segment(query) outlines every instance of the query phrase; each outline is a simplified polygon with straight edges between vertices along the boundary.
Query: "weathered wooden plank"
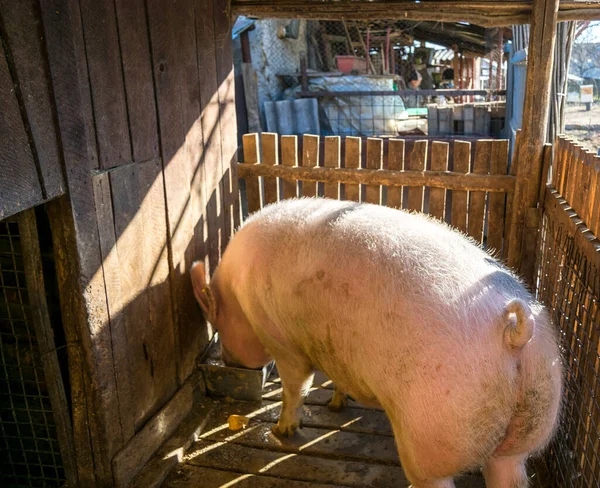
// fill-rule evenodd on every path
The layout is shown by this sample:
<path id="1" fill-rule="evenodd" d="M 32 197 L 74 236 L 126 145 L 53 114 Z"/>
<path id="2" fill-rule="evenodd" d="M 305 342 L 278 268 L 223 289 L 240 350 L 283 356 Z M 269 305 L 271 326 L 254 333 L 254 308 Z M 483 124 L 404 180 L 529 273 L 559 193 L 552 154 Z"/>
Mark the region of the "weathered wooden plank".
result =
<path id="1" fill-rule="evenodd" d="M 578 213 L 586 224 L 589 224 L 589 216 L 588 212 L 589 206 L 589 201 L 592 197 L 592 194 L 590 190 L 591 168 L 591 159 L 595 155 L 591 151 L 585 150 L 582 154 L 582 158 L 581 162 L 582 164 L 580 185 L 579 188 L 578 210 L 577 208 Z"/>
<path id="2" fill-rule="evenodd" d="M 366 169 L 375 170 L 380 170 L 383 166 L 383 140 L 379 138 L 368 138 L 366 146 L 366 163 L 365 165 Z M 381 186 L 377 185 L 366 185 L 365 190 L 364 201 L 367 203 L 380 204 L 381 196 Z"/>
<path id="3" fill-rule="evenodd" d="M 116 216 L 113 211 L 112 196 L 109 177 L 109 173 L 105 172 L 93 177 L 94 197 L 97 219 L 99 239 L 103 263 L 103 272 L 107 301 L 110 308 L 110 330 L 114 353 L 116 385 L 119 398 L 119 409 L 124 441 L 128 440 L 134 435 L 136 406 L 131 383 L 134 377 L 132 366 L 132 358 L 136 356 L 129 348 L 132 344 L 128 338 L 125 310 L 127 295 L 123 290 L 123 286 L 129 284 L 129 279 L 121 279 L 130 276 L 123 272 L 129 270 L 121 267 L 117 245 L 116 227 L 114 220 Z"/>
<path id="4" fill-rule="evenodd" d="M 278 134 L 272 133 L 261 133 L 262 151 L 262 163 L 266 165 L 275 165 L 279 164 Z M 265 177 L 263 178 L 264 206 L 278 201 L 278 179 L 273 177 Z"/>
<path id="5" fill-rule="evenodd" d="M 135 476 L 161 445 L 169 437 L 190 411 L 193 405 L 194 393 L 200 382 L 200 373 L 196 372 L 190 376 L 182 386 L 163 408 L 146 423 L 143 428 L 124 447 L 115 457 L 112 463 L 116 487 L 127 486 L 130 480 Z"/>
<path id="6" fill-rule="evenodd" d="M 573 208 L 577 211 L 579 196 L 579 192 L 582 166 L 581 155 L 584 149 L 582 145 L 576 145 L 573 150 L 571 167 L 572 171 L 565 198 Z"/>
<path id="7" fill-rule="evenodd" d="M 500 256 L 502 248 L 504 221 L 504 212 L 506 196 L 500 193 L 489 193 L 489 203 L 487 249 L 494 249 Z M 495 141 L 492 143 L 491 166 L 491 175 L 505 175 L 507 171 L 508 157 L 508 141 Z"/>
<path id="8" fill-rule="evenodd" d="M 328 483 L 338 486 L 372 487 L 409 486 L 400 467 L 362 463 L 340 459 L 332 459 L 322 458 L 301 454 L 295 455 L 246 447 L 230 443 L 219 445 L 212 442 L 202 440 L 194 444 L 189 454 L 191 465 L 207 468 L 212 468 L 226 471 L 234 469 L 240 472 L 256 475 L 263 473 L 285 480 L 300 480 L 315 483 Z M 235 466 L 230 465 L 232 458 L 236 460 Z"/>
<path id="9" fill-rule="evenodd" d="M 127 112 L 132 149 L 133 161 L 139 162 L 159 157 L 158 124 L 154 94 L 154 86 L 151 57 L 144 0 L 115 0 L 118 32 L 127 105 Z"/>
<path id="10" fill-rule="evenodd" d="M 564 170 L 564 154 L 566 143 L 565 138 L 559 135 L 556 140 L 555 148 L 555 152 L 553 161 L 552 182 L 552 186 L 557 189 L 559 189 L 560 184 Z"/>
<path id="11" fill-rule="evenodd" d="M 206 400 L 198 403 L 194 402 L 192 408 L 187 416 L 177 427 L 174 432 L 160 447 L 145 466 L 129 483 L 128 488 L 160 488 L 171 471 L 182 459 L 184 455 L 204 430 L 208 421 L 219 406 L 218 402 Z M 194 395 L 197 402 L 205 394 L 200 383 Z"/>
<path id="12" fill-rule="evenodd" d="M 298 138 L 294 135 L 290 136 L 286 135 L 281 137 L 282 161 L 282 166 L 293 167 L 298 167 Z M 283 198 L 295 198 L 297 195 L 297 181 L 292 179 L 286 179 L 282 179 L 283 185 Z"/>
<path id="13" fill-rule="evenodd" d="M 298 431 L 293 438 L 282 440 L 274 435 L 271 431 L 272 424 L 262 423 L 257 423 L 246 428 L 243 436 L 234 439 L 234 443 L 246 446 L 293 453 L 301 452 L 326 457 L 335 456 L 357 461 L 370 462 L 393 465 L 399 465 L 398 456 L 393 437 L 364 434 L 334 430 L 311 428 L 306 427 Z M 210 429 L 201 439 L 216 441 L 226 441 L 232 434 L 227 428 L 213 433 Z M 326 438 L 330 442 L 323 442 Z"/>
<path id="14" fill-rule="evenodd" d="M 485 213 L 486 194 L 483 192 L 471 192 L 469 196 L 468 223 L 468 234 L 478 243 L 483 243 L 483 232 Z M 490 158 L 492 150 L 492 140 L 481 139 L 476 142 L 475 149 L 475 155 L 472 172 L 475 174 L 489 174 L 490 168 Z"/>
<path id="15" fill-rule="evenodd" d="M 246 195 L 248 203 L 248 210 L 250 214 L 261 209 L 260 189 L 258 176 L 246 176 L 240 173 L 240 177 L 246 178 Z M 246 164 L 261 164 L 258 142 L 258 134 L 245 134 L 243 137 L 243 142 L 244 156 Z"/>
<path id="16" fill-rule="evenodd" d="M 52 238 L 61 303 L 61 317 L 67 344 L 81 344 L 81 334 L 78 326 L 81 312 L 76 309 L 83 306 L 83 300 L 79 293 L 77 285 L 78 277 L 76 270 L 72 265 L 73 260 L 69 250 L 75 248 L 73 227 L 69 220 L 71 210 L 66 196 L 48 202 L 47 206 L 48 214 L 52 227 Z M 77 478 L 88 486 L 95 486 L 96 480 L 94 469 L 93 448 L 92 444 L 96 435 L 91 430 L 91 423 L 88 413 L 88 404 L 93 400 L 87 396 L 85 380 L 86 370 L 86 364 L 83 347 L 72 346 L 67 349 L 68 355 L 69 379 L 71 394 L 71 414 L 73 433 L 73 441 L 76 452 L 76 460 Z"/>
<path id="17" fill-rule="evenodd" d="M 112 313 L 119 313 L 118 304 L 124 306 L 123 315 L 127 325 L 127 344 L 130 366 L 115 364 L 116 369 L 125 367 L 125 374 L 130 374 L 133 379 L 131 383 L 133 401 L 130 405 L 135 408 L 133 419 L 136 432 L 172 394 L 176 386 L 174 339 L 167 263 L 164 200 L 162 192 L 162 175 L 160 161 L 155 161 L 118 168 L 110 172 L 110 179 L 115 230 L 116 234 L 119 270 L 127 279 L 121 289 L 122 294 L 117 304 L 108 303 Z M 151 295 L 151 281 L 156 287 Z"/>
<path id="18" fill-rule="evenodd" d="M 59 443 L 62 465 L 67 483 L 77 486 L 78 480 L 76 465 L 75 450 L 69 405 L 67 400 L 60 367 L 57 357 L 53 331 L 48 308 L 40 248 L 40 243 L 34 209 L 29 209 L 19 214 L 18 222 L 22 248 L 23 263 L 26 277 L 27 293 L 32 314 L 32 319 L 38 348 L 44 371 L 44 378 L 52 409 L 52 414 L 56 428 L 56 435 Z"/>
<path id="19" fill-rule="evenodd" d="M 590 213 L 590 227 L 596 237 L 600 238 L 600 157 L 596 156 L 594 159 L 594 180 L 592 184 L 595 188 L 595 197 L 593 203 L 592 209 Z"/>
<path id="20" fill-rule="evenodd" d="M 101 168 L 109 168 L 133 161 L 129 133 L 126 98 L 118 33 L 115 6 L 113 2 L 98 2 L 91 0 L 81 0 L 81 12 L 91 93 L 94 109 L 94 117 L 99 160 Z"/>
<path id="21" fill-rule="evenodd" d="M 41 186 L 27 134 L 24 127 L 14 89 L 5 54 L 0 57 L 0 107 L 0 145 L 3 149 L 0 153 L 0 203 L 0 219 L 40 203 L 44 200 Z"/>
<path id="22" fill-rule="evenodd" d="M 311 168 L 320 166 L 319 161 L 319 146 L 320 136 L 306 134 L 303 136 L 302 153 L 302 167 L 307 168 Z M 302 181 L 302 196 L 307 197 L 313 197 L 317 195 L 316 188 L 316 184 L 312 182 Z"/>
<path id="23" fill-rule="evenodd" d="M 510 239 L 512 226 L 511 218 L 513 210 L 513 206 L 514 194 L 507 194 L 506 203 L 504 239 L 502 250 L 502 258 L 507 259 L 508 257 L 511 238 Z M 518 164 L 518 154 L 517 149 L 520 143 L 521 133 L 520 129 L 516 131 L 513 154 L 510 164 L 510 176 L 516 176 Z"/>
<path id="24" fill-rule="evenodd" d="M 147 11 L 159 123 L 167 212 L 168 231 L 167 240 L 170 252 L 170 281 L 172 289 L 174 316 L 175 357 L 178 385 L 193 371 L 196 355 L 206 341 L 205 328 L 198 325 L 206 323 L 194 298 L 189 276 L 185 272 L 197 258 L 196 243 L 197 224 L 200 218 L 199 210 L 210 197 L 205 194 L 199 172 L 202 168 L 202 157 L 204 149 L 202 120 L 200 116 L 199 70 L 197 64 L 195 12 L 193 0 L 183 0 L 175 4 L 158 0 L 147 1 Z M 212 264 L 218 260 L 218 248 L 212 247 L 209 239 L 209 259 Z M 215 195 L 215 203 L 220 202 L 220 197 Z M 208 179 L 207 170 L 203 179 Z"/>
<path id="25" fill-rule="evenodd" d="M 387 186 L 401 186 L 418 187 L 426 185 L 435 188 L 443 188 L 455 190 L 510 193 L 514 191 L 515 177 L 510 175 L 504 176 L 478 175 L 452 172 L 416 171 L 405 170 L 401 172 L 386 170 L 375 170 L 338 168 L 311 168 L 275 166 L 267 166 L 260 164 L 238 163 L 238 170 L 241 177 L 275 176 L 283 178 L 314 182 L 334 182 L 360 184 L 377 184 Z"/>
<path id="26" fill-rule="evenodd" d="M 330 136 L 325 138 L 324 147 L 324 167 L 329 168 L 337 168 L 341 167 L 341 138 L 338 136 Z M 340 189 L 339 185 L 336 181 L 335 183 L 326 183 L 324 186 L 324 197 L 338 200 L 340 196 Z"/>
<path id="27" fill-rule="evenodd" d="M 237 186 L 231 178 L 225 179 L 223 157 L 223 140 L 229 136 L 223 133 L 223 127 L 220 120 L 221 116 L 219 84 L 216 55 L 216 33 L 213 6 L 213 2 L 195 0 L 194 5 L 196 36 L 197 65 L 202 68 L 198 70 L 202 135 L 204 147 L 200 157 L 200 163 L 191 189 L 203 186 L 203 199 L 201 203 L 202 213 L 196 217 L 203 222 L 197 221 L 195 235 L 197 256 L 207 256 L 209 273 L 214 272 L 218 264 L 222 249 L 229 237 L 226 222 L 229 212 L 233 211 L 231 199 L 235 199 Z M 189 368 L 193 367 L 193 354 L 189 354 Z M 224 198 L 229 197 L 226 205 Z"/>
<path id="28" fill-rule="evenodd" d="M 77 369 L 71 372 L 79 376 L 77 385 L 72 385 L 74 410 L 78 409 L 74 425 L 80 484 L 92 487 L 95 482 L 108 486 L 113 482 L 110 461 L 123 443 L 121 423 L 114 420 L 119 418 L 119 399 L 117 393 L 112 344 L 109 326 L 109 312 L 107 306 L 95 209 L 91 173 L 97 166 L 97 158 L 87 69 L 79 3 L 61 0 L 39 0 L 51 75 L 65 171 L 70 201 L 61 206 L 62 214 L 57 211 L 54 215 L 53 229 L 63 226 L 66 257 L 60 259 L 62 269 L 60 273 L 61 301 L 69 304 L 61 309 L 65 328 L 76 328 L 78 336 L 71 343 L 80 345 L 81 351 L 69 352 Z M 80 457 L 90 461 L 88 449 L 90 439 L 94 460 L 89 464 L 79 462 Z"/>
<path id="29" fill-rule="evenodd" d="M 209 469 L 186 464 L 169 477 L 162 486 L 166 488 L 182 488 L 188 486 L 223 487 L 236 486 L 236 488 L 277 488 L 281 486 L 282 482 L 279 478 L 262 475 L 242 474 L 234 472 Z M 334 485 L 319 484 L 300 481 L 287 480 L 284 482 L 286 487 L 295 488 L 335 488 Z"/>
<path id="30" fill-rule="evenodd" d="M 345 138 L 345 169 L 357 169 L 361 168 L 362 150 L 362 139 L 358 137 L 349 136 Z M 360 199 L 360 185 L 350 184 L 346 183 L 344 186 L 345 194 L 345 199 L 358 202 Z"/>
<path id="31" fill-rule="evenodd" d="M 32 146 L 42 180 L 42 192 L 45 199 L 50 199 L 65 193 L 65 187 L 61 166 L 57 129 L 54 122 L 52 88 L 46 58 L 41 21 L 38 1 L 30 0 L 16 2 L 4 0 L 0 4 L 3 22 L 6 33 L 5 48 L 10 50 L 11 54 L 10 58 L 14 64 L 15 93 L 19 98 L 27 118 L 27 128 L 30 132 Z"/>
<path id="32" fill-rule="evenodd" d="M 453 190 L 452 195 L 452 219 L 451 224 L 462 232 L 467 234 L 467 209 L 468 195 L 467 191 L 463 191 Z M 453 171 L 457 173 L 469 173 L 471 154 L 471 143 L 463 141 L 455 141 L 454 146 L 454 167 Z"/>
<path id="33" fill-rule="evenodd" d="M 408 162 L 407 169 L 413 171 L 424 171 L 427 159 L 427 150 L 428 140 L 423 140 L 421 141 L 415 141 L 411 155 Z M 421 212 L 423 207 L 424 188 L 421 186 L 411 186 L 408 190 L 406 209 Z"/>
<path id="34" fill-rule="evenodd" d="M 398 139 L 390 139 L 388 144 L 388 170 L 393 171 L 400 171 L 404 170 L 405 141 Z M 387 206 L 399 209 L 402 209 L 402 201 L 403 187 L 389 187 L 387 190 Z"/>
<path id="35" fill-rule="evenodd" d="M 564 196 L 565 190 L 567 185 L 570 161 L 571 145 L 570 141 L 567 139 L 565 139 L 561 158 L 563 162 L 562 167 L 561 177 L 557 188 L 560 194 Z"/>
<path id="36" fill-rule="evenodd" d="M 230 5 L 228 0 L 212 0 L 215 29 L 215 57 L 217 64 L 217 81 L 220 113 L 219 122 L 221 128 L 222 168 L 224 189 L 229 183 L 230 191 L 223 193 L 233 195 L 232 200 L 225 200 L 223 205 L 225 238 L 221 245 L 223 249 L 232 234 L 230 214 L 240 205 L 236 196 L 237 180 L 226 178 L 228 170 L 236 164 L 237 140 L 237 125 L 235 105 L 235 90 L 232 47 L 232 32 L 233 23 L 230 13 Z M 196 10 L 196 16 L 202 18 L 205 14 L 205 3 L 201 1 L 199 6 Z"/>
<path id="37" fill-rule="evenodd" d="M 434 141 L 431 147 L 431 171 L 447 171 L 448 167 L 449 143 Z M 446 190 L 441 188 L 431 188 L 429 194 L 429 214 L 441 220 L 444 220 L 445 203 L 446 195 Z"/>
<path id="38" fill-rule="evenodd" d="M 524 121 L 520 143 L 517 148 L 519 165 L 512 212 L 510 217 L 511 225 L 508 265 L 523 273 L 525 280 L 531 284 L 534 277 L 528 275 L 521 269 L 523 264 L 531 265 L 525 262 L 526 257 L 522 249 L 523 243 L 528 240 L 523 237 L 524 232 L 530 234 L 533 249 L 537 247 L 538 229 L 531 227 L 525 230 L 527 214 L 538 204 L 543 148 L 546 141 L 552 73 L 556 35 L 556 28 L 559 0 L 540 0 L 532 3 L 531 25 L 528 52 L 528 61 L 522 121 Z M 527 273 L 534 272 L 531 267 Z"/>
<path id="39" fill-rule="evenodd" d="M 147 415 L 152 415 L 165 404 L 177 389 L 177 362 L 173 360 L 178 356 L 175 346 L 175 328 L 173 322 L 173 308 L 169 276 L 169 268 L 167 238 L 168 234 L 167 223 L 164 201 L 164 183 L 160 159 L 155 159 L 144 163 L 137 163 L 139 167 L 139 178 L 138 183 L 143 200 L 138 203 L 138 212 L 143 222 L 143 230 L 139 245 L 144 245 L 144 261 L 142 286 L 146 287 L 148 296 L 148 309 L 145 321 L 144 333 L 139 335 L 147 339 L 142 348 L 146 345 L 148 372 L 152 379 L 152 393 L 153 403 Z M 191 339 L 182 335 L 182 339 L 190 341 L 182 343 L 183 347 L 190 347 Z M 190 329 L 194 327 L 193 317 L 188 316 Z M 188 355 L 193 355 L 191 360 L 195 359 L 197 351 L 189 350 Z M 185 273 L 181 280 L 185 287 Z M 185 367 L 185 354 L 181 359 Z M 186 378 L 190 373 L 181 375 Z M 185 298 L 192 300 L 188 294 Z M 116 245 L 121 248 L 120 243 Z"/>

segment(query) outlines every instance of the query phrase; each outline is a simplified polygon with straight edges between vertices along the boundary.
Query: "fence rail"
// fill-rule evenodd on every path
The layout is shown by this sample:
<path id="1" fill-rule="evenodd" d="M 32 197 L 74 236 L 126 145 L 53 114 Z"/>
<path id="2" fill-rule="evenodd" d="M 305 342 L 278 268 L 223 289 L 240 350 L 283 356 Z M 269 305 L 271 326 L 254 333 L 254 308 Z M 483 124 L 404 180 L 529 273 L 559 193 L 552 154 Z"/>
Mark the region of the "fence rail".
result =
<path id="1" fill-rule="evenodd" d="M 592 233 L 596 236 L 600 236 L 600 157 L 573 141 L 560 135 L 555 145 L 554 168 L 552 179 L 552 185 L 561 196 L 566 200 Z"/>
<path id="2" fill-rule="evenodd" d="M 239 177 L 245 180 L 248 211 L 254 212 L 266 205 L 282 199 L 303 196 L 324 196 L 329 198 L 359 201 L 424 212 L 447 222 L 470 236 L 477 242 L 501 253 L 505 237 L 505 212 L 507 203 L 511 204 L 515 185 L 515 176 L 507 174 L 508 156 L 508 140 L 481 139 L 474 142 L 453 141 L 453 147 L 447 142 L 420 140 L 410 142 L 411 151 L 407 151 L 408 141 L 397 139 L 346 137 L 343 141 L 339 136 L 321 138 L 314 135 L 305 135 L 301 138 L 270 133 L 243 135 L 244 162 L 238 163 Z"/>

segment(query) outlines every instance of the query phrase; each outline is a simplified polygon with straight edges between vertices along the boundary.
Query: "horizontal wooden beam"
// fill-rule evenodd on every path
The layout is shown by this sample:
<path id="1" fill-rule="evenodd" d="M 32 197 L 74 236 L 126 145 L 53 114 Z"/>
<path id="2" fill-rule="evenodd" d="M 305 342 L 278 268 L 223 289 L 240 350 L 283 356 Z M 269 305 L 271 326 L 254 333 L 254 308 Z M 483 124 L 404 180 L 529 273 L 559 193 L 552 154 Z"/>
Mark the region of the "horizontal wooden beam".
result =
<path id="1" fill-rule="evenodd" d="M 504 26 L 529 23 L 532 10 L 532 1 L 477 1 L 473 2 L 457 1 L 436 1 L 416 3 L 412 1 L 402 0 L 374 1 L 318 2 L 303 0 L 232 0 L 232 14 L 263 18 L 297 18 L 327 20 L 377 20 L 382 19 L 399 20 L 459 22 L 468 22 L 485 27 Z M 591 20 L 600 18 L 600 2 L 565 1 L 560 3 L 559 20 Z"/>
<path id="2" fill-rule="evenodd" d="M 405 186 L 407 187 L 424 186 L 454 190 L 491 192 L 498 193 L 513 193 L 515 184 L 515 177 L 508 175 L 493 175 L 469 174 L 439 171 L 399 171 L 313 167 L 291 167 L 276 165 L 238 163 L 239 178 L 256 177 L 260 176 L 269 177 L 277 177 L 292 180 L 296 180 L 333 183 L 346 183 L 376 185 L 395 187 Z"/>
<path id="3" fill-rule="evenodd" d="M 297 97 L 304 98 L 339 97 L 346 96 L 439 96 L 441 95 L 449 97 L 456 96 L 468 96 L 466 95 L 479 96 L 495 95 L 506 96 L 506 90 L 488 90 L 466 89 L 425 89 L 423 90 L 399 90 L 395 91 L 391 90 L 385 91 L 302 91 L 297 93 Z"/>

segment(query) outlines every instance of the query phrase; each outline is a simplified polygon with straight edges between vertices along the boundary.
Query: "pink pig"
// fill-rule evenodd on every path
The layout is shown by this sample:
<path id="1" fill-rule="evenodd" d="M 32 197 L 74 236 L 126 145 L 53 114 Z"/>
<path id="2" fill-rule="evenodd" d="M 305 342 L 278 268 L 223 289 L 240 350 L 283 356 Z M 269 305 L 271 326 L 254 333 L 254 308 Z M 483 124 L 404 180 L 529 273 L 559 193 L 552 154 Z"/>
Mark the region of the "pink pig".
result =
<path id="1" fill-rule="evenodd" d="M 322 199 L 293 199 L 274 204 L 251 216 L 231 241 L 210 283 L 206 284 L 204 265 L 195 262 L 191 270 L 195 296 L 222 339 L 225 360 L 251 368 L 262 367 L 274 358 L 283 386 L 283 408 L 274 433 L 292 436 L 299 425 L 299 410 L 312 383 L 314 369 L 322 370 L 337 385 L 331 408 L 343 407 L 347 394 L 366 405 L 381 406 L 390 419 L 404 472 L 415 488 L 451 488 L 454 476 L 482 466 L 488 488 L 520 488 L 528 486 L 525 465 L 528 456 L 540 452 L 550 440 L 558 423 L 563 377 L 556 332 L 551 325 L 548 314 L 508 269 L 451 227 L 425 216 L 373 205 Z"/>

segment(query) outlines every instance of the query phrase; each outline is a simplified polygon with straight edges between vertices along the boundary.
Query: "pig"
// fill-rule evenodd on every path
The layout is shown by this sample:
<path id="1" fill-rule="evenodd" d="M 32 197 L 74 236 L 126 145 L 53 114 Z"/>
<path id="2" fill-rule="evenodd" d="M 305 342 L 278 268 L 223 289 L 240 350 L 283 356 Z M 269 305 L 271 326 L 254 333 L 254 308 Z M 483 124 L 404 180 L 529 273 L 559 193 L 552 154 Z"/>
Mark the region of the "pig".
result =
<path id="1" fill-rule="evenodd" d="M 232 239 L 209 283 L 202 263 L 194 263 L 190 272 L 196 299 L 220 335 L 226 362 L 257 369 L 274 359 L 283 385 L 283 407 L 274 432 L 279 435 L 293 435 L 300 423 L 300 410 L 317 370 L 324 372 L 337 386 L 330 407 L 342 408 L 348 395 L 365 405 L 382 407 L 389 417 L 403 470 L 414 488 L 451 488 L 459 475 L 482 467 L 487 488 L 522 488 L 528 486 L 526 459 L 542 451 L 553 436 L 559 419 L 564 375 L 556 333 L 546 311 L 510 270 L 460 232 L 426 215 L 374 205 L 317 198 L 285 200 L 267 207 L 249 217 Z"/>

